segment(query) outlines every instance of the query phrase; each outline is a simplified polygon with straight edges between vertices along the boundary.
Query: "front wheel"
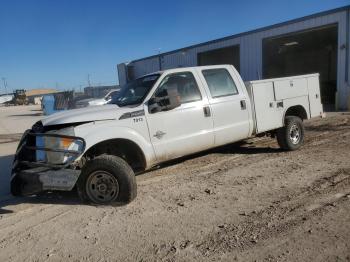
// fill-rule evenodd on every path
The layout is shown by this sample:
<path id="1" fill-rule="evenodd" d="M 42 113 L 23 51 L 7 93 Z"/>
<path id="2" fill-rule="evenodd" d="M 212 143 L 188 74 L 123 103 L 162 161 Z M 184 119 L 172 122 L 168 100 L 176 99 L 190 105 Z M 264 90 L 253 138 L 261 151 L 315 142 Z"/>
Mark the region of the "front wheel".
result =
<path id="1" fill-rule="evenodd" d="M 294 116 L 287 116 L 285 119 L 285 126 L 277 130 L 277 140 L 280 147 L 285 150 L 289 150 L 290 151 L 299 149 L 302 145 L 304 141 L 304 135 L 305 131 L 302 119 L 298 117 Z"/>
<path id="2" fill-rule="evenodd" d="M 82 169 L 81 174 L 77 183 L 77 187 L 78 193 L 81 199 L 86 202 L 90 202 L 103 205 L 110 204 L 114 202 L 119 203 L 129 203 L 137 196 L 137 187 L 134 173 L 130 166 L 122 159 L 116 156 L 108 155 L 101 155 L 87 162 Z"/>

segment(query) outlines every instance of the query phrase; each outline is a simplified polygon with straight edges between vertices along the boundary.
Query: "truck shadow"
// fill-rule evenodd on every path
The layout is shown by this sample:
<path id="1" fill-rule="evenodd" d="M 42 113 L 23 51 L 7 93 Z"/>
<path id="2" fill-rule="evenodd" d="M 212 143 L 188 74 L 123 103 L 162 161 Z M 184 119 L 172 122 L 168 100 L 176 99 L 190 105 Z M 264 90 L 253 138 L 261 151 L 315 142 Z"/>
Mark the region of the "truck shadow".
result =
<path id="1" fill-rule="evenodd" d="M 43 113 L 41 112 L 37 112 L 39 113 L 24 114 L 18 114 L 10 115 L 7 117 L 28 117 L 43 116 Z"/>
<path id="2" fill-rule="evenodd" d="M 240 142 L 242 143 L 236 143 L 223 146 L 219 148 L 215 148 L 212 153 L 231 154 L 267 154 L 276 153 L 280 153 L 283 151 L 279 148 L 266 147 L 256 146 L 255 147 L 254 143 Z"/>
<path id="3" fill-rule="evenodd" d="M 32 196 L 20 197 L 7 196 L 7 198 L 0 199 L 0 215 L 15 213 L 12 209 L 13 206 L 21 205 L 26 204 L 45 204 L 56 205 L 87 206 L 102 207 L 100 208 L 107 207 L 119 207 L 124 206 L 128 203 L 111 203 L 113 204 L 103 206 L 95 204 L 85 203 L 80 199 L 75 188 L 71 191 L 62 191 L 44 192 Z"/>
<path id="4" fill-rule="evenodd" d="M 0 215 L 12 213 L 14 212 L 10 210 L 2 209 L 0 206 Z"/>
<path id="5" fill-rule="evenodd" d="M 321 126 L 309 126 L 304 129 L 307 131 L 319 132 L 332 131 L 337 131 L 346 130 L 350 128 L 349 124 L 347 122 L 336 125 L 326 124 L 325 124 Z"/>
<path id="6" fill-rule="evenodd" d="M 73 191 L 64 192 L 60 192 L 56 191 L 52 192 L 44 192 L 36 195 L 23 197 L 17 197 L 7 196 L 7 199 L 0 200 L 0 215 L 2 210 L 1 208 L 3 207 L 21 204 L 54 204 L 75 205 L 79 205 L 83 204 L 79 198 L 76 191 L 72 190 Z"/>
<path id="7" fill-rule="evenodd" d="M 145 172 L 139 174 L 144 174 L 153 171 L 157 169 L 165 168 L 176 164 L 180 164 L 188 160 L 202 157 L 211 154 L 228 154 L 226 155 L 235 154 L 245 154 L 249 155 L 256 154 L 267 154 L 280 153 L 284 151 L 278 148 L 255 146 L 254 143 L 245 141 L 238 142 L 222 146 L 207 150 L 190 155 L 182 157 L 162 163 L 154 168 Z"/>
<path id="8" fill-rule="evenodd" d="M 25 197 L 17 197 L 7 196 L 7 199 L 0 200 L 0 215 L 9 214 L 15 211 L 11 210 L 13 206 L 25 204 L 46 204 L 69 205 L 81 205 L 83 204 L 79 198 L 75 190 L 67 192 L 45 192 L 37 195 Z"/>

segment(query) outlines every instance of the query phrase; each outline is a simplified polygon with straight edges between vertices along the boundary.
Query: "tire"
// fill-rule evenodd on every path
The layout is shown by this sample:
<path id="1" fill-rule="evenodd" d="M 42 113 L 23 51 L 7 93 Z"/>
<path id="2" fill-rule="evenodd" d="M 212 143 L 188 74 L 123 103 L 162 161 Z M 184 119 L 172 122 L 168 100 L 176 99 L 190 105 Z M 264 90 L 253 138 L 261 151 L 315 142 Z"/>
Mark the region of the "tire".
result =
<path id="1" fill-rule="evenodd" d="M 122 159 L 116 156 L 108 155 L 101 155 L 87 162 L 83 167 L 77 183 L 77 190 L 82 201 L 95 204 L 104 205 L 113 203 L 124 204 L 131 202 L 137 195 L 137 188 L 135 174 L 129 165 Z"/>
<path id="2" fill-rule="evenodd" d="M 304 135 L 305 131 L 302 119 L 298 117 L 294 116 L 287 116 L 285 119 L 285 126 L 277 130 L 277 141 L 280 147 L 285 150 L 291 151 L 296 150 L 300 148 L 304 142 Z"/>

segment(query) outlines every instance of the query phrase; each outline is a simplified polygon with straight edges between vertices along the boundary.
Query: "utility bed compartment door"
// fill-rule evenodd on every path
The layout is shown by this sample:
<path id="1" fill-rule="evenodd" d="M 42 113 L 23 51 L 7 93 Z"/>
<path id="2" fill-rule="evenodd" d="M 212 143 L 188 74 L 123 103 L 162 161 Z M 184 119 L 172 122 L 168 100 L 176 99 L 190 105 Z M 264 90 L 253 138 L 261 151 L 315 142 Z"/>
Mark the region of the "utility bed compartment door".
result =
<path id="1" fill-rule="evenodd" d="M 274 81 L 275 96 L 276 100 L 280 100 L 302 96 L 307 96 L 308 94 L 307 79 L 305 78 L 298 78 L 294 79 L 290 79 L 278 80 Z"/>
<path id="2" fill-rule="evenodd" d="M 319 85 L 319 76 L 317 75 L 309 77 L 308 76 L 307 82 L 308 80 L 309 101 L 310 111 L 311 118 L 312 117 L 322 116 L 323 112 L 323 107 L 321 101 L 321 97 Z"/>
<path id="3" fill-rule="evenodd" d="M 282 121 L 283 115 L 283 107 L 275 100 L 275 96 L 274 92 L 273 81 L 269 82 L 253 83 L 250 88 L 253 95 L 255 111 L 256 133 L 261 133 L 266 131 L 273 130 L 279 128 L 283 125 Z"/>

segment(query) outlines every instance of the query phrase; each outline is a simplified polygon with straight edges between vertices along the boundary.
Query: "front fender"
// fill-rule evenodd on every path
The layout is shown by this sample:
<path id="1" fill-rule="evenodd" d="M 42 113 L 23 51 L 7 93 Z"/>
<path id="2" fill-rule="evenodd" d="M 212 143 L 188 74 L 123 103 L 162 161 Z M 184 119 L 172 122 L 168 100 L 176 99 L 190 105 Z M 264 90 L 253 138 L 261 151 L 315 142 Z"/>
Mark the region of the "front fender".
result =
<path id="1" fill-rule="evenodd" d="M 150 167 L 155 163 L 156 159 L 154 150 L 152 145 L 149 140 L 148 129 L 146 125 L 145 128 L 134 129 L 126 126 L 122 126 L 114 120 L 110 121 L 92 122 L 75 127 L 75 135 L 84 138 L 86 145 L 83 155 L 92 147 L 97 144 L 104 141 L 114 139 L 124 139 L 129 140 L 133 142 L 138 145 L 141 150 L 142 150 L 146 160 L 146 168 Z"/>

